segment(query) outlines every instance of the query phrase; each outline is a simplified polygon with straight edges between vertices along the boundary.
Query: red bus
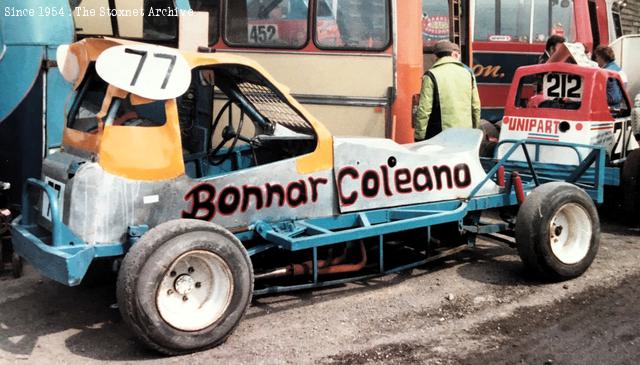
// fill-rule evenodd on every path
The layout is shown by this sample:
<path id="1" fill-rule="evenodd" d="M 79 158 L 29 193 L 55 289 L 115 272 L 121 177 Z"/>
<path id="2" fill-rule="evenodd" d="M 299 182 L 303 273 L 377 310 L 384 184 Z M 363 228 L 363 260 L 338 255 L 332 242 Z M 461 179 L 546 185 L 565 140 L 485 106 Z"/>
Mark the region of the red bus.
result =
<path id="1" fill-rule="evenodd" d="M 544 47 L 548 37 L 555 34 L 563 36 L 570 42 L 582 42 L 589 51 L 599 44 L 608 44 L 623 35 L 620 20 L 620 7 L 623 2 L 611 0 L 531 0 L 519 1 L 497 0 L 475 0 L 472 42 L 473 55 L 471 64 L 477 78 L 482 105 L 482 115 L 484 119 L 495 121 L 501 119 L 507 94 L 516 69 L 521 66 L 538 63 L 538 59 L 544 52 Z M 449 12 L 447 0 L 425 0 L 423 4 L 423 16 L 425 20 L 424 35 L 425 45 L 444 37 L 450 32 L 444 29 Z"/>

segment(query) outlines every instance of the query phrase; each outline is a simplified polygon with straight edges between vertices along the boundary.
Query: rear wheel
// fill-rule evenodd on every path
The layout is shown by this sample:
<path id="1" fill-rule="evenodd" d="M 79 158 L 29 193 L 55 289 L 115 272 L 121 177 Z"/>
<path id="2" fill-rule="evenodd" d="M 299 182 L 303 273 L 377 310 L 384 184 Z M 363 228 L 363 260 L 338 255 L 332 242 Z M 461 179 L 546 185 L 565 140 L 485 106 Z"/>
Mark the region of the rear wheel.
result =
<path id="1" fill-rule="evenodd" d="M 150 347 L 166 354 L 188 353 L 216 346 L 224 341 L 238 325 L 250 302 L 253 288 L 253 273 L 250 259 L 243 246 L 230 232 L 214 224 L 196 220 L 181 219 L 162 224 L 149 231 L 136 243 L 125 257 L 119 272 L 117 287 L 118 304 L 124 320 L 142 341 Z"/>
<path id="2" fill-rule="evenodd" d="M 516 223 L 516 242 L 519 254 L 525 265 L 544 279 L 556 281 L 566 280 L 579 276 L 586 271 L 593 261 L 598 250 L 600 234 L 599 220 L 595 206 L 591 199 L 584 191 L 573 185 L 561 182 L 554 182 L 542 185 L 529 194 L 519 210 Z"/>

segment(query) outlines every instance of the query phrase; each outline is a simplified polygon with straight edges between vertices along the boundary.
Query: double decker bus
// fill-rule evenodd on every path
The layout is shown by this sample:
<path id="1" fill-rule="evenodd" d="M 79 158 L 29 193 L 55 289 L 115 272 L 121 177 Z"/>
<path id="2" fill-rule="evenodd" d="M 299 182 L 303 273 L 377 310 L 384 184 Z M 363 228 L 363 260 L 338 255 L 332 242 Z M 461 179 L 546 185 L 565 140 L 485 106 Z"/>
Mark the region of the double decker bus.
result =
<path id="1" fill-rule="evenodd" d="M 428 49 L 438 40 L 449 39 L 461 45 L 463 50 L 463 61 L 473 68 L 479 88 L 484 118 L 493 121 L 501 119 L 508 89 L 516 68 L 523 65 L 537 63 L 548 37 L 555 34 L 564 36 L 569 42 L 581 42 L 590 50 L 598 44 L 607 44 L 621 36 L 620 11 L 621 1 L 606 0 L 278 0 L 84 0 L 77 2 L 80 7 L 93 8 L 107 7 L 122 10 L 109 17 L 99 19 L 83 16 L 74 16 L 79 36 L 100 34 L 177 45 L 180 33 L 188 31 L 189 18 L 150 16 L 153 9 L 169 7 L 207 13 L 207 25 L 191 33 L 207 37 L 202 42 L 220 52 L 233 52 L 254 58 L 278 79 L 291 87 L 292 94 L 316 115 L 321 118 L 336 135 L 386 136 L 404 144 L 413 140 L 411 121 L 412 96 L 419 93 L 422 74 L 434 61 Z M 124 10 L 142 8 L 144 17 L 125 16 Z"/>
<path id="2" fill-rule="evenodd" d="M 320 118 L 337 134 L 388 137 L 407 142 L 411 140 L 410 129 L 411 96 L 419 87 L 421 72 L 421 50 L 418 45 L 420 24 L 416 18 L 399 27 L 394 19 L 410 18 L 412 12 L 419 7 L 419 0 L 396 2 L 385 0 L 360 1 L 356 0 L 241 0 L 237 1 L 223 1 L 219 3 L 220 20 L 218 38 L 210 35 L 209 43 L 219 51 L 239 53 L 255 59 L 290 87 L 295 97 Z M 196 3 L 192 2 L 193 9 L 202 10 Z"/>

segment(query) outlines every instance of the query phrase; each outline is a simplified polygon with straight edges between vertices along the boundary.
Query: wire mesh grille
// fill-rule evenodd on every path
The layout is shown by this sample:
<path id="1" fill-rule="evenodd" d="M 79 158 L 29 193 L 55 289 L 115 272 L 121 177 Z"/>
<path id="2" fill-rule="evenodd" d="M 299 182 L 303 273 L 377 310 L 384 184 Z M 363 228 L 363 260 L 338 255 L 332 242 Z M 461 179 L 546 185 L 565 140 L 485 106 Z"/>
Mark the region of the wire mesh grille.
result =
<path id="1" fill-rule="evenodd" d="M 241 82 L 238 86 L 243 95 L 254 105 L 258 112 L 271 122 L 279 124 L 297 132 L 306 134 L 313 133 L 313 129 L 310 124 L 297 113 L 285 102 L 271 90 L 264 86 L 258 85 L 248 82 Z"/>

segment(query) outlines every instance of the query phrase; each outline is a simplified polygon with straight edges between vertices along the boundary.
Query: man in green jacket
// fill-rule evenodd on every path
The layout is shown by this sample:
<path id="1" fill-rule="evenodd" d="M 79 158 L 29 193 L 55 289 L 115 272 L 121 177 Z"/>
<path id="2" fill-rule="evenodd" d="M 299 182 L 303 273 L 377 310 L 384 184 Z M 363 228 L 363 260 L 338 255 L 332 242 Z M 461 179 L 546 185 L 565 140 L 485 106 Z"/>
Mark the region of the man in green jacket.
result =
<path id="1" fill-rule="evenodd" d="M 420 141 L 431 138 L 447 128 L 456 127 L 462 127 L 477 128 L 480 123 L 480 113 L 481 107 L 475 79 L 471 70 L 459 61 L 460 57 L 460 47 L 448 41 L 439 41 L 433 49 L 437 60 L 430 70 L 425 73 L 421 90 L 418 108 L 413 124 L 415 130 L 414 139 Z"/>

